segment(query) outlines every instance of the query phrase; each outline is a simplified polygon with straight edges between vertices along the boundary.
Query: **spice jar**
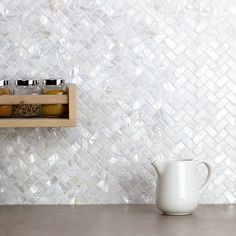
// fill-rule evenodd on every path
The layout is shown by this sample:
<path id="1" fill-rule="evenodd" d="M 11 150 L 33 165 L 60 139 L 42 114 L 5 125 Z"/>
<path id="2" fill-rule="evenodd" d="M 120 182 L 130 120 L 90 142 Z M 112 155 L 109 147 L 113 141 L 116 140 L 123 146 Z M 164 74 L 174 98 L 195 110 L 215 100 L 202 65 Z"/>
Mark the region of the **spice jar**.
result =
<path id="1" fill-rule="evenodd" d="M 65 82 L 65 80 L 59 79 L 48 79 L 43 81 L 44 86 L 43 90 L 43 94 L 46 95 L 62 95 L 67 93 L 67 88 Z M 41 112 L 43 117 L 63 117 L 67 115 L 68 113 L 68 106 L 64 104 L 49 104 L 45 105 L 42 105 L 42 108 Z"/>
<path id="2" fill-rule="evenodd" d="M 16 86 L 14 90 L 14 95 L 38 95 L 42 93 L 42 91 L 38 85 L 38 80 L 17 80 L 16 82 Z M 41 113 L 41 105 L 39 104 L 21 104 L 19 105 L 15 105 L 14 108 L 14 116 L 17 117 L 39 117 Z"/>
<path id="3" fill-rule="evenodd" d="M 13 112 L 13 108 L 12 105 L 0 105 L 0 117 L 11 117 Z M 9 81 L 7 80 L 0 80 L 0 95 L 11 95 L 11 91 L 9 87 Z"/>

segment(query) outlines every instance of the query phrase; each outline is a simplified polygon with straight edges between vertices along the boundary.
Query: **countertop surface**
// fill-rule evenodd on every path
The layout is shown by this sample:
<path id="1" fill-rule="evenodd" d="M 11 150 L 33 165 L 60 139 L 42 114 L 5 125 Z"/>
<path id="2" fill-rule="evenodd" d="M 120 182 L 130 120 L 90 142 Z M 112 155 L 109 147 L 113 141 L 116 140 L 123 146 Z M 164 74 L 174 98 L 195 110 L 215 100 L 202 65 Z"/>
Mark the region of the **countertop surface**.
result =
<path id="1" fill-rule="evenodd" d="M 171 216 L 161 215 L 154 205 L 93 205 L 65 206 L 61 205 L 57 206 L 43 205 L 45 206 L 26 206 L 0 206 L 0 236 L 73 236 L 120 236 L 124 235 L 131 236 L 153 236 L 208 236 L 236 236 L 236 205 L 200 205 L 198 209 L 192 215 L 184 216 Z"/>

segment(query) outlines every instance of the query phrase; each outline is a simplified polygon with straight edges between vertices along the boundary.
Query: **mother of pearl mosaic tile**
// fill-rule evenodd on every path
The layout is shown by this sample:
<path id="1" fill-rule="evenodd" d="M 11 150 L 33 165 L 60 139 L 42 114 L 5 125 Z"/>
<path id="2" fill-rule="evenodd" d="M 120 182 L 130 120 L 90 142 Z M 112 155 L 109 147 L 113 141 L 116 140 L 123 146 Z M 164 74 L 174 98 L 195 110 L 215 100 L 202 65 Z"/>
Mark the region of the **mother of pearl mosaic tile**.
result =
<path id="1" fill-rule="evenodd" d="M 59 76 L 78 84 L 78 124 L 77 128 L 19 129 L 0 129 L 0 204 L 48 204 L 67 203 L 71 204 L 102 203 L 154 203 L 156 176 L 150 164 L 153 159 L 183 156 L 190 158 L 208 160 L 214 168 L 214 175 L 208 188 L 201 196 L 201 203 L 236 203 L 236 38 L 236 5 L 234 0 L 118 0 L 37 0 L 0 0 L 0 77 L 12 79 L 26 77 L 44 78 Z M 199 173 L 203 180 L 205 173 L 202 169 Z"/>

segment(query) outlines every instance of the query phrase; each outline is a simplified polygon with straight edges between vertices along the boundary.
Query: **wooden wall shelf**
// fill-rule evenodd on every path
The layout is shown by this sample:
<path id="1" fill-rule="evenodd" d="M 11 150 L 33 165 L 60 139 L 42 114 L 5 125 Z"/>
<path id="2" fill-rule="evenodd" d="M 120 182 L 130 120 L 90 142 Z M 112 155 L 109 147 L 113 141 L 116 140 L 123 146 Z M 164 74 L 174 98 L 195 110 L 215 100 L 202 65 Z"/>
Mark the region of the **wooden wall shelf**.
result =
<path id="1" fill-rule="evenodd" d="M 15 95 L 4 95 L 0 96 L 0 105 L 19 104 L 68 104 L 69 112 L 68 118 L 0 118 L 0 128 L 19 127 L 72 127 L 76 126 L 76 84 L 68 84 L 68 95 L 19 95 L 21 96 Z"/>

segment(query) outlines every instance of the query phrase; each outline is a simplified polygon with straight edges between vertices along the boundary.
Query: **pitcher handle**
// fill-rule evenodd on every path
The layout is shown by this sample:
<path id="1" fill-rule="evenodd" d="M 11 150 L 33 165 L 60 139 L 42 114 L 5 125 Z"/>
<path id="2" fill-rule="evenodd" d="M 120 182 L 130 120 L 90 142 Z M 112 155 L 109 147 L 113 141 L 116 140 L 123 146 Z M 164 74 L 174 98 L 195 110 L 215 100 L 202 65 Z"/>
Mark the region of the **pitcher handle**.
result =
<path id="1" fill-rule="evenodd" d="M 207 186 L 212 175 L 212 169 L 209 163 L 205 161 L 199 161 L 197 162 L 198 166 L 200 164 L 204 164 L 207 168 L 207 173 L 208 171 L 206 179 L 200 189 L 199 192 L 202 193 L 203 191 Z"/>

